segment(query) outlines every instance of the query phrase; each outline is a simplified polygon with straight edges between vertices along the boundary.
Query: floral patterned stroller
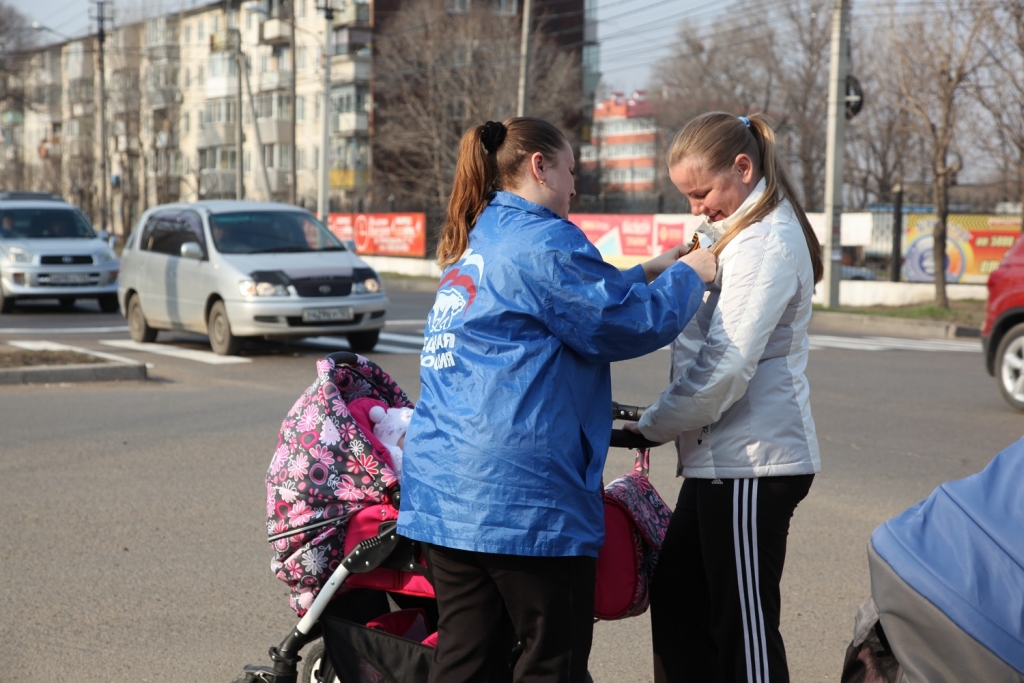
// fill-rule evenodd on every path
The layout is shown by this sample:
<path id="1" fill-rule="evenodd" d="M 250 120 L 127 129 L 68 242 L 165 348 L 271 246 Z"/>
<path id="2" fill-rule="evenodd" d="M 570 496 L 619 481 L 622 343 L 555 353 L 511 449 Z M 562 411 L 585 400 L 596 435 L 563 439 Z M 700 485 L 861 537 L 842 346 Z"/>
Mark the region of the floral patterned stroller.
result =
<path id="1" fill-rule="evenodd" d="M 237 682 L 293 683 L 297 680 L 354 683 L 416 683 L 426 680 L 436 639 L 436 602 L 418 544 L 395 534 L 400 492 L 387 448 L 374 437 L 368 415 L 372 407 L 412 407 L 408 397 L 382 369 L 364 357 L 340 351 L 317 361 L 317 379 L 298 399 L 282 423 L 277 446 L 267 476 L 267 533 L 276 553 L 270 567 L 291 589 L 290 603 L 301 619 L 279 646 L 270 648 L 271 666 L 247 666 Z M 597 560 L 600 578 L 602 563 L 610 565 L 617 585 L 623 564 L 654 565 L 640 545 L 639 535 L 650 535 L 643 529 L 625 529 L 627 549 Z M 612 619 L 640 614 L 647 605 L 638 603 L 633 583 L 604 588 L 599 577 L 597 606 L 602 603 L 601 595 L 614 595 Z M 612 446 L 640 449 L 643 456 L 652 444 L 631 433 L 615 430 Z M 668 509 L 657 504 L 646 526 L 667 526 Z M 508 681 L 518 652 L 513 632 L 509 631 L 509 669 L 498 674 Z M 637 419 L 637 408 L 631 414 L 616 405 L 612 413 L 619 419 Z M 632 473 L 613 482 L 606 490 L 623 490 L 621 483 L 639 476 Z M 622 500 L 616 505 L 634 507 L 637 501 Z M 303 674 L 299 677 L 298 664 L 304 658 Z"/>

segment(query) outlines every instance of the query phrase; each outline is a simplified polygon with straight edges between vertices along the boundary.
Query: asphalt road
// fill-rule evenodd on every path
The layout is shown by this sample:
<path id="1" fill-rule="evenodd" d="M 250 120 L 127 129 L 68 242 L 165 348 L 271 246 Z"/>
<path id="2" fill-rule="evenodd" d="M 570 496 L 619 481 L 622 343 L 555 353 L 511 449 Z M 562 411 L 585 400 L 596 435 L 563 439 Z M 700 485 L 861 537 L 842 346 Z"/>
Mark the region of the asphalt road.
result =
<path id="1" fill-rule="evenodd" d="M 160 335 L 161 347 L 200 352 L 190 359 L 104 345 L 128 338 L 123 319 L 81 302 L 70 312 L 39 304 L 0 317 L 0 341 L 49 340 L 136 358 L 152 364 L 149 382 L 136 383 L 0 387 L 0 510 L 5 528 L 0 545 L 0 681 L 231 681 L 246 662 L 266 663 L 266 649 L 280 640 L 294 623 L 285 586 L 271 575 L 264 526 L 264 477 L 282 417 L 315 375 L 314 361 L 332 342 L 279 344 L 260 341 L 247 347 L 239 364 L 206 363 L 207 340 L 191 334 Z M 808 373 L 824 468 L 793 520 L 783 592 L 783 625 L 794 682 L 836 681 L 857 606 L 869 593 L 865 547 L 873 527 L 926 496 L 939 483 L 979 471 L 997 451 L 1021 437 L 1024 420 L 1004 404 L 970 343 L 845 338 L 816 335 Z M 651 681 L 647 616 L 597 625 L 591 667 L 596 682 Z M 612 367 L 617 400 L 629 403 L 649 403 L 664 385 L 669 355 L 664 351 Z M 371 354 L 414 398 L 418 395 L 417 325 L 408 322 L 387 328 L 386 353 Z M 674 455 L 664 446 L 653 455 L 652 479 L 664 498 L 673 504 L 681 481 L 674 477 Z M 428 293 L 392 292 L 391 321 L 422 321 L 432 298 Z M 609 479 L 631 468 L 631 454 L 613 450 L 605 475 Z"/>

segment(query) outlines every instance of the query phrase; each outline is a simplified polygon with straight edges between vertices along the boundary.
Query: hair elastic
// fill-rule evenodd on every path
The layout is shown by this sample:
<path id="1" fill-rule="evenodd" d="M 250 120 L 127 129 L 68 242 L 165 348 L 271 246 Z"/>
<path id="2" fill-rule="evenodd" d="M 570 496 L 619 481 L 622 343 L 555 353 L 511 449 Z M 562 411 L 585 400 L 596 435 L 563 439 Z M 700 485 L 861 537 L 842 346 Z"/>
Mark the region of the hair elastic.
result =
<path id="1" fill-rule="evenodd" d="M 738 119 L 749 129 L 751 126 L 750 120 L 747 117 L 743 116 L 739 116 Z"/>
<path id="2" fill-rule="evenodd" d="M 486 151 L 490 154 L 496 153 L 498 149 L 505 139 L 507 133 L 507 129 L 503 123 L 495 121 L 487 121 L 483 126 L 480 132 L 480 139 Z"/>

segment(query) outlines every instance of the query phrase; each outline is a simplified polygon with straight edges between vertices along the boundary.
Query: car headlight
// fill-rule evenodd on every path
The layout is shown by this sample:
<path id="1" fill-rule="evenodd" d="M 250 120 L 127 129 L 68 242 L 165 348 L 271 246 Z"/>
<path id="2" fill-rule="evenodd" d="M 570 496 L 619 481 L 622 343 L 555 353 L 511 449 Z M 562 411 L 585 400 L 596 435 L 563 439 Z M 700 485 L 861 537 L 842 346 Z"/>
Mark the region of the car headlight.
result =
<path id="1" fill-rule="evenodd" d="M 10 247 L 7 251 L 7 259 L 12 263 L 16 263 L 29 264 L 33 262 L 35 254 L 31 252 L 18 247 Z"/>
<path id="2" fill-rule="evenodd" d="M 263 281 L 244 280 L 239 283 L 239 291 L 243 296 L 252 297 L 289 296 L 289 292 L 286 286 L 282 284 Z"/>
<path id="3" fill-rule="evenodd" d="M 116 253 L 108 247 L 104 247 L 94 255 L 98 263 L 107 263 L 116 262 L 118 259 Z"/>
<path id="4" fill-rule="evenodd" d="M 376 293 L 381 290 L 381 285 L 379 280 L 375 278 L 367 278 L 367 279 L 353 283 L 352 293 L 357 294 Z"/>

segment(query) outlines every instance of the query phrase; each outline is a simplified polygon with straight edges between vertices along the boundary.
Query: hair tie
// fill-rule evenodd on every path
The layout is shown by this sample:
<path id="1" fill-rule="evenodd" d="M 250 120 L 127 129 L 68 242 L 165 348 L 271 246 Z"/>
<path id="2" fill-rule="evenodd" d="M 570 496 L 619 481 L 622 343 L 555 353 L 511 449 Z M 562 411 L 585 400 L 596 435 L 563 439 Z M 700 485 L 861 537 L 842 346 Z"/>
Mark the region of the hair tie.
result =
<path id="1" fill-rule="evenodd" d="M 483 126 L 480 133 L 480 139 L 486 151 L 490 154 L 496 153 L 498 149 L 506 138 L 507 130 L 506 126 L 502 123 L 497 121 L 487 121 Z"/>
<path id="2" fill-rule="evenodd" d="M 751 124 L 750 119 L 744 116 L 739 116 L 738 119 L 749 129 L 751 126 Z"/>

